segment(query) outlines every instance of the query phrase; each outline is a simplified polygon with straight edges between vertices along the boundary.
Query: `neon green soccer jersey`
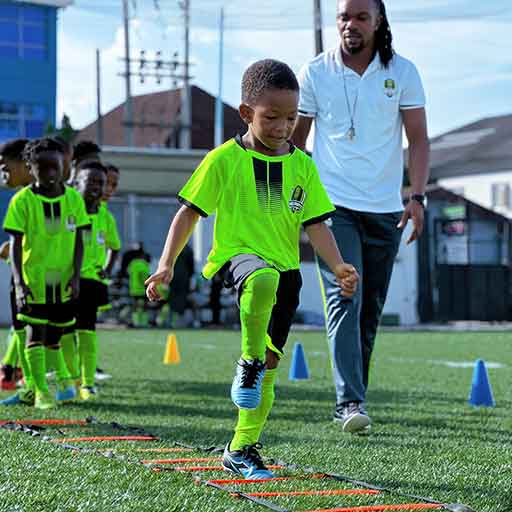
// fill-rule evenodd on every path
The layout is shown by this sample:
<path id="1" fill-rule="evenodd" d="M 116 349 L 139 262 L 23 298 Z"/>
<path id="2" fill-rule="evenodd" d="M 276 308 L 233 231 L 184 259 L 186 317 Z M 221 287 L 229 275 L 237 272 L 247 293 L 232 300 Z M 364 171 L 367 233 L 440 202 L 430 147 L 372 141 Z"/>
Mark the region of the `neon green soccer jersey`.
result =
<path id="1" fill-rule="evenodd" d="M 255 254 L 280 271 L 298 269 L 300 265 L 299 244 L 301 227 L 320 222 L 330 217 L 335 210 L 320 180 L 313 160 L 301 151 L 291 145 L 289 154 L 273 157 L 244 148 L 241 137 L 228 141 L 207 155 L 179 194 L 179 200 L 205 217 L 216 212 L 213 246 L 203 271 L 205 277 L 210 278 L 228 261 L 237 254 Z"/>
<path id="2" fill-rule="evenodd" d="M 87 279 L 92 279 L 100 281 L 107 284 L 109 280 L 103 280 L 99 277 L 98 272 L 103 269 L 107 260 L 107 254 L 109 249 L 116 251 L 120 251 L 121 245 L 118 233 L 115 219 L 104 202 L 99 205 L 97 213 L 88 214 L 91 224 L 90 229 L 84 230 L 84 254 L 81 272 L 81 277 Z"/>
<path id="3" fill-rule="evenodd" d="M 106 222 L 107 220 L 105 244 L 106 249 L 110 249 L 118 252 L 121 248 L 121 243 L 117 227 L 117 223 L 113 215 L 110 211 L 106 202 L 101 202 L 99 209 L 101 210 L 105 210 Z"/>
<path id="4" fill-rule="evenodd" d="M 107 257 L 107 252 L 109 248 L 116 250 L 120 250 L 120 243 L 116 229 L 114 235 L 112 232 L 112 216 L 105 205 L 99 205 L 97 213 L 89 213 L 90 227 L 84 230 L 83 234 L 84 246 L 84 253 L 81 271 L 81 277 L 85 279 L 92 279 L 103 282 L 98 274 L 104 267 Z"/>
<path id="5" fill-rule="evenodd" d="M 74 251 L 77 229 L 87 226 L 89 222 L 83 199 L 75 189 L 66 187 L 63 194 L 55 198 L 48 198 L 33 192 L 31 185 L 19 191 L 10 201 L 3 225 L 5 231 L 11 234 L 23 234 L 22 251 L 22 263 L 23 279 L 32 292 L 33 297 L 28 298 L 29 303 L 44 304 L 66 302 L 70 297 L 70 291 L 67 286 L 73 273 Z"/>

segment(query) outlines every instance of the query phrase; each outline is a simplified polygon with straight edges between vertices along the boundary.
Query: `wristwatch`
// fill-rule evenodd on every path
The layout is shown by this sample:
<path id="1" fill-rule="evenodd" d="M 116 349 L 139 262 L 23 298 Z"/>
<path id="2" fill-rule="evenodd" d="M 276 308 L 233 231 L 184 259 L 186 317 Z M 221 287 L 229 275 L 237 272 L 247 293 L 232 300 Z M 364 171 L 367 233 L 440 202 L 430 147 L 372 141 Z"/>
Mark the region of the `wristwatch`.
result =
<path id="1" fill-rule="evenodd" d="M 413 200 L 419 203 L 420 203 L 421 206 L 425 208 L 426 204 L 426 196 L 422 194 L 413 194 L 410 196 L 410 200 Z"/>

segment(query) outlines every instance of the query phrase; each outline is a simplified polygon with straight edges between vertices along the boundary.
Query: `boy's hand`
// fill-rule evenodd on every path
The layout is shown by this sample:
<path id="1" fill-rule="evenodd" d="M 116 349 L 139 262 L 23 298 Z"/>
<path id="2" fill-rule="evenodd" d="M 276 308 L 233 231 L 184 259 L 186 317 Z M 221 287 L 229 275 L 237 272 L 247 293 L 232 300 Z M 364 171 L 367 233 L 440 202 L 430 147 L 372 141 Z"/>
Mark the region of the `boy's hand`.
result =
<path id="1" fill-rule="evenodd" d="M 16 303 L 17 309 L 21 312 L 26 310 L 28 303 L 28 299 L 30 296 L 33 300 L 33 295 L 29 287 L 23 282 L 15 286 Z"/>
<path id="2" fill-rule="evenodd" d="M 0 259 L 6 260 L 9 258 L 10 242 L 8 241 L 6 241 L 0 245 Z"/>
<path id="3" fill-rule="evenodd" d="M 146 294 L 150 301 L 155 301 L 162 300 L 163 296 L 159 290 L 159 285 L 168 285 L 172 280 L 174 271 L 172 267 L 170 268 L 160 268 L 152 275 L 145 281 L 146 288 Z"/>
<path id="4" fill-rule="evenodd" d="M 79 294 L 80 290 L 80 276 L 79 274 L 77 275 L 73 275 L 71 279 L 68 284 L 67 288 L 71 290 L 71 295 L 74 300 L 78 299 Z"/>
<path id="5" fill-rule="evenodd" d="M 334 271 L 336 279 L 341 288 L 341 294 L 345 297 L 352 297 L 357 289 L 357 285 L 359 280 L 359 276 L 354 266 L 349 264 L 344 263 L 336 266 Z"/>

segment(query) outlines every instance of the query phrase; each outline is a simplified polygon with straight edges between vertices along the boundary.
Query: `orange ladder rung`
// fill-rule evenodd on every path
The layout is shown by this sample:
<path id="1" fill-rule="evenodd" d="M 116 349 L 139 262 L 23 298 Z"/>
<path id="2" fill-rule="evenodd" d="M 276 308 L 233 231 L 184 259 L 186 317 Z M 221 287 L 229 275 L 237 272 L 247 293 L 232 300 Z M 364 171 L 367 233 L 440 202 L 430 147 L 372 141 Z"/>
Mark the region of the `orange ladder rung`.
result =
<path id="1" fill-rule="evenodd" d="M 188 458 L 166 459 L 156 459 L 142 460 L 141 463 L 146 464 L 176 464 L 198 462 L 205 462 L 220 461 L 220 457 L 205 457 L 201 458 Z"/>
<path id="2" fill-rule="evenodd" d="M 402 504 L 400 505 L 383 505 L 367 506 L 357 507 L 343 508 L 325 509 L 321 509 L 306 511 L 304 512 L 382 512 L 394 510 L 401 511 L 416 510 L 437 509 L 441 509 L 443 505 L 435 504 Z"/>
<path id="3" fill-rule="evenodd" d="M 40 419 L 38 420 L 0 420 L 0 425 L 10 424 L 27 425 L 85 425 L 90 423 L 84 420 L 58 419 Z"/>
<path id="4" fill-rule="evenodd" d="M 363 489 L 341 490 L 323 490 L 289 491 L 261 492 L 245 493 L 249 496 L 258 497 L 269 497 L 286 496 L 331 495 L 377 495 L 382 493 L 380 491 Z"/>
<path id="5" fill-rule="evenodd" d="M 222 466 L 180 466 L 178 467 L 172 468 L 177 471 L 225 471 L 225 468 Z M 283 469 L 285 466 L 275 465 L 271 465 L 266 467 L 272 470 Z M 276 480 L 275 478 L 271 480 Z"/>
<path id="6" fill-rule="evenodd" d="M 84 437 L 64 438 L 60 438 L 52 439 L 51 442 L 62 443 L 91 442 L 114 441 L 158 441 L 158 438 L 151 436 L 95 436 L 91 437 Z"/>
<path id="7" fill-rule="evenodd" d="M 326 474 L 312 474 L 308 475 L 294 476 L 289 476 L 270 478 L 259 479 L 255 480 L 243 479 L 219 479 L 209 480 L 204 483 L 209 483 L 219 485 L 236 484 L 240 485 L 253 484 L 257 484 L 273 482 L 280 481 L 284 481 L 300 479 L 321 479 L 326 478 Z"/>

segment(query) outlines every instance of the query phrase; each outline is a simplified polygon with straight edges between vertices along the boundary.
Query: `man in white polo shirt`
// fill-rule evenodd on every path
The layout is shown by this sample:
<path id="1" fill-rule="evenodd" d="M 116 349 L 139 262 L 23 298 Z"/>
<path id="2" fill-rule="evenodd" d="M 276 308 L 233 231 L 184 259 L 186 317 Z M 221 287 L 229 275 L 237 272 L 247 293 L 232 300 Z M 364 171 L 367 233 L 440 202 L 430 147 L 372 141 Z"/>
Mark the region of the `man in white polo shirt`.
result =
<path id="1" fill-rule="evenodd" d="M 364 405 L 373 346 L 403 228 L 411 218 L 415 227 L 407 243 L 414 241 L 422 233 L 424 214 L 424 194 L 428 176 L 429 147 L 424 106 L 425 97 L 420 77 L 414 65 L 393 51 L 391 33 L 383 0 L 337 0 L 337 25 L 341 39 L 339 46 L 320 55 L 304 66 L 299 76 L 301 89 L 298 122 L 292 139 L 298 147 L 304 148 L 313 120 L 315 124 L 313 157 L 319 169 L 320 176 L 336 208 L 332 229 L 345 259 L 355 266 L 361 278 L 361 285 L 353 299 L 342 298 L 334 277 L 322 261 L 318 261 L 326 305 L 328 339 L 330 344 L 337 400 L 334 419 L 341 423 L 344 432 L 363 432 L 369 430 L 371 422 Z M 402 127 L 409 142 L 409 177 L 412 195 L 404 210 L 401 195 L 403 175 Z"/>

